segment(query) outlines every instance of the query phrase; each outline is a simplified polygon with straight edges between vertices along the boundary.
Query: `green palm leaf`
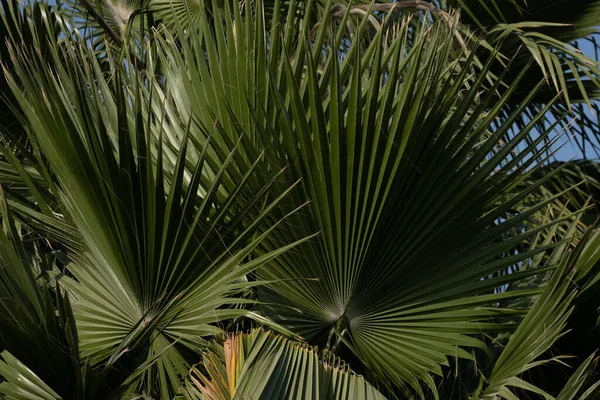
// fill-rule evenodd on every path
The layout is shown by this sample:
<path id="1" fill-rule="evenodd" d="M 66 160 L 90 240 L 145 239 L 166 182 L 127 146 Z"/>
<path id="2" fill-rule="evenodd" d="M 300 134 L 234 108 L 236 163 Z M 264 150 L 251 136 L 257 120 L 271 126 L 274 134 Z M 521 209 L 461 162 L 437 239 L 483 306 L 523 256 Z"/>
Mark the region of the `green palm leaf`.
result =
<path id="1" fill-rule="evenodd" d="M 464 23 L 469 26 L 485 30 L 487 39 L 495 48 L 499 45 L 503 54 L 511 58 L 519 46 L 526 46 L 528 53 L 521 53 L 521 63 L 528 62 L 527 58 L 532 57 L 539 66 L 539 70 L 531 70 L 529 77 L 533 79 L 527 82 L 537 82 L 542 74 L 546 76 L 551 86 L 540 94 L 540 100 L 548 96 L 553 97 L 551 87 L 557 92 L 563 92 L 568 104 L 570 99 L 588 100 L 593 97 L 597 97 L 598 87 L 596 78 L 598 69 L 597 61 L 576 50 L 570 42 L 587 37 L 597 32 L 597 21 L 600 16 L 600 4 L 596 1 L 586 1 L 568 5 L 562 1 L 533 1 L 513 0 L 501 3 L 496 1 L 487 2 L 476 0 L 453 0 L 447 2 L 447 6 L 461 9 Z M 517 62 L 513 74 L 513 78 L 519 71 Z"/>
<path id="2" fill-rule="evenodd" d="M 515 388 L 532 391 L 541 395 L 548 399 L 554 398 L 539 388 L 523 380 L 520 376 L 530 369 L 543 363 L 549 362 L 549 360 L 538 360 L 564 332 L 567 320 L 572 310 L 571 305 L 575 292 L 569 290 L 570 279 L 565 279 L 565 271 L 571 270 L 574 266 L 573 260 L 577 260 L 577 254 L 571 255 L 570 260 L 564 257 L 559 247 L 551 258 L 550 263 L 561 263 L 560 267 L 555 272 L 537 301 L 520 323 L 518 328 L 513 334 L 495 362 L 481 397 L 485 399 L 492 399 L 498 396 L 507 399 L 517 398 L 510 389 Z"/>
<path id="3" fill-rule="evenodd" d="M 534 392 L 547 399 L 556 399 L 552 395 L 535 385 L 535 380 L 531 384 L 525 377 L 532 369 L 540 367 L 553 361 L 560 361 L 561 356 L 550 359 L 544 359 L 562 336 L 567 334 L 567 322 L 575 307 L 576 292 L 572 283 L 574 273 L 582 268 L 588 260 L 585 251 L 594 241 L 588 241 L 589 236 L 584 237 L 574 251 L 565 253 L 565 246 L 559 246 L 550 257 L 549 263 L 558 263 L 559 267 L 549 281 L 543 292 L 536 301 L 500 353 L 486 382 L 480 382 L 484 389 L 475 393 L 483 399 L 491 399 L 499 397 L 506 399 L 517 399 L 516 393 L 527 391 Z M 556 398 L 573 398 L 582 389 L 595 365 L 592 353 L 571 376 Z M 598 385 L 591 384 L 581 398 L 586 398 L 597 389 Z"/>
<path id="4" fill-rule="evenodd" d="M 538 22 L 545 21 L 563 25 L 545 28 L 551 36 L 566 41 L 582 38 L 596 32 L 598 14 L 600 11 L 598 1 L 587 1 L 570 4 L 569 7 L 565 7 L 565 2 L 560 0 L 543 1 L 539 0 L 512 0 L 505 2 L 492 1 L 488 2 L 477 0 L 451 0 L 446 3 L 454 7 L 459 7 L 464 10 L 463 18 L 466 23 L 475 25 L 479 27 L 488 27 L 503 23 L 514 23 L 528 21 L 534 21 Z"/>
<path id="5" fill-rule="evenodd" d="M 572 400 L 576 398 L 575 396 L 579 395 L 578 399 L 583 400 L 590 399 L 598 395 L 600 386 L 600 381 L 596 379 L 593 371 L 598 362 L 598 358 L 592 353 L 572 375 L 563 389 L 557 397 L 557 400 Z M 583 386 L 587 383 L 590 383 L 588 387 Z"/>
<path id="6" fill-rule="evenodd" d="M 299 52 L 291 59 L 305 59 L 292 65 L 282 61 L 282 85 L 272 85 L 272 96 L 280 100 L 269 134 L 276 132 L 297 140 L 283 143 L 304 179 L 303 188 L 311 199 L 315 226 L 322 231 L 318 242 L 296 254 L 284 256 L 261 274 L 268 279 L 283 281 L 264 295 L 263 300 L 290 308 L 270 307 L 269 315 L 310 341 L 338 347 L 340 342 L 384 383 L 425 396 L 419 381 L 423 381 L 434 394 L 437 386 L 431 374 L 441 375 L 449 357 L 473 359 L 467 348 L 487 348 L 477 336 L 509 327 L 498 321 L 520 311 L 496 306 L 508 298 L 533 295 L 533 291 L 499 292 L 497 287 L 528 276 L 515 274 L 487 279 L 513 261 L 518 263 L 546 249 L 544 245 L 506 259 L 496 258 L 513 243 L 521 242 L 543 228 L 523 232 L 494 245 L 494 240 L 543 207 L 543 202 L 510 219 L 505 212 L 540 184 L 541 180 L 523 192 L 514 189 L 533 162 L 524 160 L 526 152 L 536 153 L 542 134 L 525 151 L 513 156 L 509 152 L 528 136 L 535 120 L 503 148 L 495 148 L 498 139 L 510 125 L 510 120 L 491 134 L 487 128 L 511 94 L 498 98 L 491 94 L 476 107 L 491 107 L 491 111 L 479 118 L 466 111 L 475 103 L 485 71 L 468 88 L 462 87 L 469 65 L 458 66 L 451 61 L 452 44 L 445 25 L 440 24 L 420 34 L 412 51 L 404 47 L 402 29 L 384 57 L 379 40 L 375 40 L 362 59 L 357 51 L 340 62 L 334 57 L 314 62 L 320 53 Z M 361 63 L 372 62 L 372 68 L 361 68 Z"/>

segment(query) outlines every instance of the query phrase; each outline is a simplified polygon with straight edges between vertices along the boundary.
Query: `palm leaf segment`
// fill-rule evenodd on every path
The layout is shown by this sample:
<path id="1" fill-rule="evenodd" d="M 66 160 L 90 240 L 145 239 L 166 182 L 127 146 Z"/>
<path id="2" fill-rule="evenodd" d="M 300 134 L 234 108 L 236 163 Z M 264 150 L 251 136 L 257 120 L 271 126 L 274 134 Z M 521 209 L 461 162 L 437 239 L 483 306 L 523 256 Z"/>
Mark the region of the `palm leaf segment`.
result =
<path id="1" fill-rule="evenodd" d="M 381 400 L 386 399 L 378 391 L 365 381 L 363 377 L 356 375 L 337 357 L 328 353 L 319 354 L 316 349 L 261 330 L 255 330 L 248 334 L 237 334 L 226 339 L 222 347 L 216 345 L 214 350 L 204 355 L 202 366 L 192 368 L 188 387 L 193 399 L 224 400 L 249 398 L 254 399 L 364 399 Z M 203 374 L 199 368 L 208 371 Z"/>

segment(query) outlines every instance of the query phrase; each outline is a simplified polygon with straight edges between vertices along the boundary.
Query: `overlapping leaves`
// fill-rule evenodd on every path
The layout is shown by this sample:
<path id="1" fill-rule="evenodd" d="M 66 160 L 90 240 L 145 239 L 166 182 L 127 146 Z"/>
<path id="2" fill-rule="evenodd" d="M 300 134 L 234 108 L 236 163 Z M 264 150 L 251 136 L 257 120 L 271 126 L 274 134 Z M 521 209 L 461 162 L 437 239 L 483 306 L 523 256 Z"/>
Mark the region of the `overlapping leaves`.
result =
<path id="1" fill-rule="evenodd" d="M 528 389 L 519 376 L 536 360 L 508 357 L 515 347 L 546 349 L 561 333 L 569 310 L 565 268 L 568 251 L 546 255 L 552 248 L 562 248 L 575 236 L 574 229 L 555 239 L 558 225 L 573 218 L 568 213 L 526 224 L 562 195 L 549 196 L 530 205 L 525 201 L 562 172 L 539 173 L 549 132 L 532 132 L 552 105 L 545 105 L 513 135 L 507 135 L 546 82 L 540 81 L 515 104 L 507 108 L 528 68 L 522 69 L 507 90 L 500 90 L 503 75 L 488 88 L 497 53 L 482 65 L 475 57 L 476 41 L 465 48 L 456 38 L 456 20 L 418 24 L 384 18 L 390 29 L 373 31 L 368 13 L 349 8 L 332 20 L 333 4 L 326 6 L 322 25 L 294 18 L 312 9 L 276 1 L 269 15 L 260 1 L 250 6 L 228 3 L 209 14 L 200 6 L 192 18 L 200 23 L 193 35 L 185 23 L 156 31 L 155 42 L 145 42 L 143 74 L 135 56 L 97 55 L 64 19 L 58 18 L 67 37 L 51 46 L 52 63 L 46 63 L 28 49 L 14 48 L 9 81 L 21 109 L 37 168 L 24 169 L 6 146 L 6 174 L 16 186 L 12 206 L 26 224 L 43 230 L 67 249 L 70 264 L 48 272 L 71 294 L 80 355 L 129 396 L 136 394 L 170 398 L 179 390 L 181 378 L 225 322 L 242 316 L 274 324 L 248 308 L 256 305 L 266 316 L 309 341 L 341 356 L 370 381 L 393 395 L 435 396 L 451 362 L 484 363 L 496 359 L 498 366 L 476 372 L 482 395 L 510 395 L 509 387 Z M 304 383 L 329 394 L 326 379 L 367 391 L 373 388 L 354 374 L 324 367 L 314 350 L 258 331 L 233 340 L 232 354 L 247 361 L 241 372 L 217 350 L 195 374 L 205 389 L 229 386 L 225 393 L 263 393 L 271 384 L 293 397 Z M 45 394 L 67 396 L 39 373 L 26 355 L 4 356 L 6 373 L 34 371 Z M 551 318 L 552 336 L 534 341 L 520 340 Z M 502 355 L 494 356 L 498 341 L 516 329 Z M 310 380 L 303 370 L 322 372 L 325 381 Z M 268 283 L 247 297 L 247 289 Z M 597 255 L 590 251 L 589 266 L 595 265 Z M 558 266 L 540 299 L 534 301 Z M 200 369 L 214 367 L 209 379 Z M 313 232 L 321 232 L 317 238 L 303 242 Z M 224 367 L 242 375 L 222 374 Z M 309 199 L 310 205 L 295 213 Z"/>
<path id="2" fill-rule="evenodd" d="M 261 290 L 261 299 L 272 305 L 264 308 L 270 317 L 311 341 L 359 359 L 362 367 L 383 383 L 410 393 L 436 392 L 436 380 L 450 356 L 473 360 L 471 348 L 487 349 L 480 335 L 511 329 L 511 317 L 525 310 L 500 306 L 512 298 L 526 298 L 537 293 L 535 288 L 505 292 L 497 288 L 533 275 L 545 273 L 547 269 L 510 274 L 495 274 L 547 250 L 557 243 L 539 244 L 505 259 L 503 252 L 547 229 L 557 222 L 518 231 L 512 229 L 553 201 L 552 197 L 513 216 L 510 211 L 553 174 L 548 174 L 522 191 L 520 183 L 535 172 L 546 134 L 534 135 L 532 131 L 547 109 L 541 110 L 517 135 L 501 146 L 497 145 L 544 83 L 542 81 L 498 127 L 497 119 L 514 92 L 516 84 L 500 96 L 492 89 L 482 95 L 494 57 L 480 71 L 472 58 L 458 50 L 448 23 L 440 23 L 409 38 L 409 24 L 398 25 L 385 54 L 381 34 L 362 53 L 361 30 L 354 34 L 343 57 L 336 53 L 349 12 L 332 30 L 299 24 L 299 43 L 285 42 L 289 27 L 275 28 L 265 36 L 260 13 L 251 19 L 234 5 L 183 47 L 181 59 L 164 57 L 167 80 L 178 83 L 178 102 L 203 108 L 232 136 L 243 130 L 265 147 L 268 160 L 275 165 L 290 162 L 294 168 L 282 176 L 291 183 L 302 177 L 303 196 L 311 199 L 311 216 L 294 219 L 259 248 L 268 251 L 304 232 L 321 231 L 318 239 L 274 261 L 260 276 L 277 281 L 269 290 Z M 175 52 L 168 36 L 162 45 L 168 54 Z M 269 75 L 259 72 L 268 67 Z"/>

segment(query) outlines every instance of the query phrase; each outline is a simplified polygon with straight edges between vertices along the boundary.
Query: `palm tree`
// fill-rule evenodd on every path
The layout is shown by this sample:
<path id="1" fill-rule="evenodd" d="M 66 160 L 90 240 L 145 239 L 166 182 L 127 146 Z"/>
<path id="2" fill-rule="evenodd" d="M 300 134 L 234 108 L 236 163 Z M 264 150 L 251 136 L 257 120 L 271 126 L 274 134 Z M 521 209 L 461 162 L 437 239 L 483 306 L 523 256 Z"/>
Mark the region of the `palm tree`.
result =
<path id="1" fill-rule="evenodd" d="M 0 234 L 0 398 L 17 399 L 338 399 L 433 398 L 437 399 L 594 398 L 599 392 L 594 345 L 575 349 L 561 340 L 571 327 L 573 337 L 597 338 L 598 320 L 578 325 L 580 318 L 597 319 L 597 291 L 600 280 L 599 235 L 588 200 L 599 188 L 595 163 L 551 164 L 556 141 L 574 132 L 565 121 L 578 110 L 576 100 L 591 104 L 597 94 L 597 62 L 573 51 L 566 42 L 590 35 L 595 20 L 584 17 L 580 25 L 556 26 L 550 14 L 537 26 L 508 6 L 478 8 L 483 2 L 322 3 L 293 1 L 255 2 L 69 2 L 53 6 L 2 0 L 1 96 L 8 107 L 1 120 L 0 212 L 3 229 Z M 570 364 L 550 384 L 541 376 L 546 365 Z"/>

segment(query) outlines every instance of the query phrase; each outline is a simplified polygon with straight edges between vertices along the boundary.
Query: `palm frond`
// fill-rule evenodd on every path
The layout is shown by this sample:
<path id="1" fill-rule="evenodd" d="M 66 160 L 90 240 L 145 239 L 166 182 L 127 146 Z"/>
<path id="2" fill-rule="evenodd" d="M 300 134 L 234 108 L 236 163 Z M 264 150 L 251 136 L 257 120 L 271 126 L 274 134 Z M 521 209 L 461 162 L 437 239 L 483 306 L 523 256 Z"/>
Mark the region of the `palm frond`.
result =
<path id="1" fill-rule="evenodd" d="M 454 49 L 444 24 L 421 34 L 412 50 L 404 49 L 402 33 L 384 58 L 377 40 L 363 60 L 372 58 L 373 68 L 363 69 L 357 52 L 340 61 L 335 56 L 316 63 L 308 51 L 302 63 L 282 64 L 282 85 L 273 86 L 273 97 L 281 99 L 269 133 L 279 132 L 298 141 L 283 142 L 305 180 L 303 185 L 316 218 L 312 221 L 322 232 L 319 243 L 297 254 L 284 256 L 262 273 L 266 279 L 283 281 L 262 299 L 289 307 L 270 307 L 269 315 L 310 341 L 344 347 L 383 383 L 425 396 L 420 381 L 434 394 L 437 386 L 431 373 L 441 376 L 449 357 L 473 359 L 467 348 L 487 349 L 476 336 L 510 327 L 499 321 L 521 311 L 494 306 L 506 298 L 530 296 L 536 291 L 498 292 L 497 287 L 529 275 L 514 274 L 489 278 L 509 263 L 522 261 L 548 248 L 541 245 L 511 258 L 496 258 L 513 243 L 521 242 L 543 228 L 525 231 L 499 243 L 493 241 L 548 203 L 541 203 L 511 219 L 506 211 L 544 180 L 521 192 L 512 190 L 535 164 L 525 154 L 535 154 L 542 137 L 536 138 L 526 151 L 512 157 L 509 151 L 526 137 L 534 122 L 502 148 L 494 147 L 509 123 L 490 133 L 489 124 L 510 96 L 483 98 L 479 106 L 492 108 L 483 118 L 473 117 L 467 110 L 475 103 L 486 71 L 467 88 L 461 87 L 468 66 L 452 75 L 454 63 L 442 61 Z M 344 70 L 351 70 L 349 78 L 342 75 Z M 318 66 L 327 73 L 317 74 Z"/>
<path id="2" fill-rule="evenodd" d="M 556 398 L 558 400 L 574 400 L 578 395 L 577 399 L 582 400 L 590 399 L 598 395 L 600 386 L 600 380 L 598 380 L 596 374 L 593 372 L 598 362 L 598 359 L 593 352 L 572 375 L 567 383 Z M 586 387 L 586 383 L 591 383 Z"/>
<path id="3" fill-rule="evenodd" d="M 0 383 L 0 393 L 11 399 L 20 400 L 34 399 L 35 400 L 55 400 L 61 397 L 49 387 L 34 373 L 22 363 L 8 352 L 4 350 L 0 355 L 0 374 L 6 381 Z"/>
<path id="4" fill-rule="evenodd" d="M 152 88 L 157 82 L 144 83 L 154 75 L 140 77 L 130 74 L 131 64 L 115 58 L 111 77 L 105 75 L 92 50 L 80 42 L 71 41 L 65 46 L 51 48 L 56 67 L 47 65 L 33 53 L 21 50 L 13 58 L 15 69 L 6 75 L 27 122 L 31 140 L 42 152 L 59 185 L 61 203 L 81 236 L 83 251 L 71 251 L 67 269 L 74 277 L 62 276 L 59 281 L 71 292 L 82 357 L 89 358 L 93 366 L 125 377 L 141 366 L 151 363 L 154 373 L 139 376 L 143 383 L 158 379 L 157 393 L 166 398 L 178 390 L 174 385 L 189 359 L 182 350 L 197 352 L 206 341 L 202 338 L 220 332 L 218 322 L 238 317 L 254 317 L 243 307 L 231 307 L 253 303 L 234 295 L 257 282 L 235 283 L 256 268 L 292 247 L 294 243 L 259 257 L 248 258 L 254 248 L 277 227 L 277 221 L 265 229 L 262 222 L 295 185 L 279 192 L 271 189 L 280 172 L 263 172 L 260 155 L 250 161 L 237 150 L 245 139 L 239 139 L 223 152 L 223 145 L 211 147 L 211 140 L 198 141 L 190 132 L 203 131 L 206 137 L 221 137 L 218 127 L 208 128 L 194 117 L 166 120 L 152 110 Z M 184 126 L 184 135 L 177 138 L 179 149 L 171 161 L 163 137 L 171 125 Z"/>
<path id="5" fill-rule="evenodd" d="M 482 28 L 486 28 L 504 23 L 515 23 L 532 21 L 537 22 L 547 22 L 557 24 L 543 29 L 550 36 L 566 42 L 588 36 L 597 30 L 597 20 L 600 15 L 600 4 L 596 1 L 582 1 L 572 2 L 565 8 L 565 1 L 561 0 L 544 1 L 540 0 L 512 0 L 505 2 L 499 2 L 495 0 L 488 2 L 477 0 L 450 0 L 445 3 L 453 7 L 460 7 L 463 11 L 463 19 L 466 23 Z"/>
<path id="6" fill-rule="evenodd" d="M 598 77 L 599 73 L 598 55 L 595 36 L 600 9 L 600 3 L 596 1 L 565 2 L 561 1 L 535 1 L 513 0 L 507 2 L 471 0 L 434 1 L 442 10 L 449 7 L 461 10 L 461 20 L 469 32 L 480 32 L 489 45 L 499 50 L 504 57 L 512 58 L 520 48 L 526 49 L 513 64 L 513 70 L 504 76 L 509 85 L 521 71 L 521 67 L 534 60 L 538 68 L 531 68 L 520 84 L 520 88 L 510 103 L 511 108 L 520 102 L 540 79 L 546 79 L 546 84 L 539 92 L 520 122 L 525 126 L 531 114 L 535 115 L 544 104 L 560 93 L 561 98 L 551 109 L 538 128 L 541 132 L 546 130 L 545 126 L 563 118 L 566 112 L 570 117 L 560 124 L 562 128 L 568 126 L 573 135 L 569 140 L 578 146 L 584 157 L 597 151 L 598 136 L 595 121 L 596 100 L 600 94 Z M 507 66 L 500 56 L 498 64 L 492 71 L 497 74 Z M 593 51 L 582 51 L 581 48 L 590 45 Z"/>
<path id="7" fill-rule="evenodd" d="M 550 279 L 543 292 L 512 335 L 498 357 L 493 364 L 493 369 L 489 375 L 482 392 L 475 395 L 485 399 L 491 399 L 499 397 L 506 399 L 512 399 L 517 398 L 513 392 L 515 388 L 534 392 L 548 399 L 554 398 L 540 388 L 533 385 L 522 378 L 523 374 L 536 366 L 552 361 L 539 359 L 565 332 L 568 317 L 572 311 L 572 302 L 576 292 L 571 289 L 571 276 L 578 259 L 578 250 L 568 257 L 564 256 L 564 246 L 559 246 L 550 257 L 549 264 L 560 265 Z"/>

